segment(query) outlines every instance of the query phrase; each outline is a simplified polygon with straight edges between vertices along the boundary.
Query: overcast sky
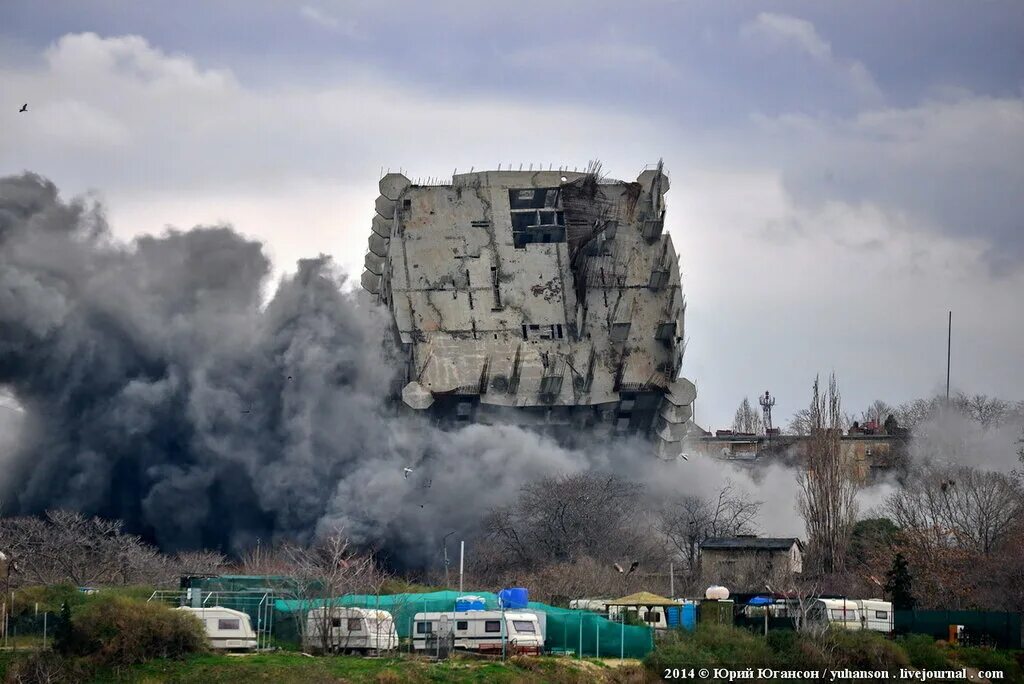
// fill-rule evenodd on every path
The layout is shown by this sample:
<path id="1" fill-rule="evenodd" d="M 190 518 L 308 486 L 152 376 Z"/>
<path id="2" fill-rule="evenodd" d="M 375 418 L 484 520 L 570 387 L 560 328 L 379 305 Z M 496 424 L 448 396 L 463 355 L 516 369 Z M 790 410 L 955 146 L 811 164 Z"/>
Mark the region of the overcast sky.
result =
<path id="1" fill-rule="evenodd" d="M 280 2 L 267 0 L 150 2 L 2 0 L 0 9 L 0 175 L 30 170 L 51 177 L 67 196 L 89 192 L 103 200 L 118 237 L 225 221 L 266 242 L 278 273 L 292 270 L 297 257 L 327 253 L 359 276 L 381 168 L 404 169 L 409 177 L 449 177 L 454 170 L 524 163 L 581 166 L 598 157 L 611 177 L 634 179 L 644 165 L 663 158 L 671 174 L 668 226 L 682 256 L 689 342 L 683 373 L 698 383 L 697 422 L 724 428 L 741 398 L 770 390 L 777 395 L 777 423 L 807 403 L 814 374 L 836 371 L 847 411 L 859 411 L 876 397 L 895 403 L 934 393 L 944 386 L 946 311 L 953 309 L 953 388 L 1024 400 L 1024 4 L 1018 1 L 702 2 Z"/>

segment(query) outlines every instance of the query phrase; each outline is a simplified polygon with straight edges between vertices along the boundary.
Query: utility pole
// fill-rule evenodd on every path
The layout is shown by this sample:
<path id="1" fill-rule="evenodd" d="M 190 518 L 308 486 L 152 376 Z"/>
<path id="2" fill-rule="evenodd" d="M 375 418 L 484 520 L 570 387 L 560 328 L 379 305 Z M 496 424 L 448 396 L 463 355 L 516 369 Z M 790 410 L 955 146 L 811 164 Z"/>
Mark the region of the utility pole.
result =
<path id="1" fill-rule="evenodd" d="M 952 313 L 950 309 L 949 313 L 948 322 L 947 351 L 947 366 L 946 389 L 946 403 L 949 404 L 950 382 L 950 371 L 951 349 L 951 321 Z"/>
<path id="2" fill-rule="evenodd" d="M 459 580 L 459 593 L 461 597 L 463 590 L 464 566 L 464 555 L 465 543 L 463 539 L 460 543 L 460 557 Z"/>

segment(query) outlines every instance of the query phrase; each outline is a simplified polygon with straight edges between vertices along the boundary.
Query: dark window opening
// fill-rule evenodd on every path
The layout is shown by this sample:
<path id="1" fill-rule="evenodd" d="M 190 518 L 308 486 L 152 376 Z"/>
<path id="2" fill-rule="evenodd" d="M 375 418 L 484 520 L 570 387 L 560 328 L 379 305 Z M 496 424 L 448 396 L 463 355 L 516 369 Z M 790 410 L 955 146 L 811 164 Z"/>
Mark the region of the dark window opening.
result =
<path id="1" fill-rule="evenodd" d="M 468 621 L 457 621 L 456 625 L 456 629 L 462 631 L 464 631 L 468 629 Z"/>
<path id="2" fill-rule="evenodd" d="M 347 629 L 349 632 L 362 631 L 361 623 L 363 621 L 359 618 L 348 618 Z"/>
<path id="3" fill-rule="evenodd" d="M 530 209 L 553 208 L 557 207 L 560 203 L 560 188 L 532 188 L 530 189 L 509 189 L 509 204 L 511 209 Z"/>
<path id="4" fill-rule="evenodd" d="M 499 285 L 499 275 L 497 267 L 491 266 L 491 277 L 492 291 L 494 302 L 492 309 L 492 311 L 498 311 L 502 310 L 502 306 L 501 301 Z"/>
<path id="5" fill-rule="evenodd" d="M 240 630 L 240 619 L 218 619 L 218 630 Z"/>
<path id="6" fill-rule="evenodd" d="M 428 634 L 432 633 L 432 623 L 428 622 L 418 622 L 416 625 L 416 634 Z"/>
<path id="7" fill-rule="evenodd" d="M 501 632 L 500 620 L 485 620 L 485 633 L 497 633 Z"/>
<path id="8" fill-rule="evenodd" d="M 558 339 L 563 339 L 563 332 L 562 325 L 560 324 L 556 324 L 556 328 L 557 336 Z"/>
<path id="9" fill-rule="evenodd" d="M 403 202 L 403 209 L 407 209 L 411 208 L 411 199 L 405 199 Z"/>
<path id="10" fill-rule="evenodd" d="M 524 323 L 522 326 L 522 334 L 523 340 L 527 340 L 528 338 L 527 327 Z"/>
<path id="11" fill-rule="evenodd" d="M 331 618 L 331 627 L 334 628 L 340 628 L 341 626 L 341 618 Z"/>

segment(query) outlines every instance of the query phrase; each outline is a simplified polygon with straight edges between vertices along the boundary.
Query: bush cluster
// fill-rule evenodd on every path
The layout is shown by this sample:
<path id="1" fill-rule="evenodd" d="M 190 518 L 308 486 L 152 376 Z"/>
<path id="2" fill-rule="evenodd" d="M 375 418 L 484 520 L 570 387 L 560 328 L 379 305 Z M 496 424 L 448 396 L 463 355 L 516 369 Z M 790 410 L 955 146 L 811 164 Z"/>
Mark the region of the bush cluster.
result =
<path id="1" fill-rule="evenodd" d="M 186 612 L 173 610 L 161 604 L 141 602 L 122 597 L 114 596 L 107 599 L 86 605 L 72 617 L 72 628 L 68 648 L 70 655 L 86 656 L 100 665 L 130 665 L 158 658 L 177 658 L 206 650 L 206 634 L 201 621 Z"/>
<path id="2" fill-rule="evenodd" d="M 932 643 L 933 653 L 920 639 L 913 642 L 915 657 L 923 664 L 917 665 L 901 645 L 877 633 L 866 631 L 830 631 L 823 634 L 810 634 L 773 630 L 766 638 L 744 629 L 720 625 L 701 625 L 693 632 L 674 632 L 659 642 L 658 648 L 648 656 L 644 664 L 655 673 L 669 667 L 706 668 L 722 667 L 732 669 L 766 667 L 815 670 L 845 668 L 893 671 L 914 666 L 931 668 L 932 664 L 949 666 L 947 660 L 934 658 L 936 652 L 942 658 L 941 650 Z"/>

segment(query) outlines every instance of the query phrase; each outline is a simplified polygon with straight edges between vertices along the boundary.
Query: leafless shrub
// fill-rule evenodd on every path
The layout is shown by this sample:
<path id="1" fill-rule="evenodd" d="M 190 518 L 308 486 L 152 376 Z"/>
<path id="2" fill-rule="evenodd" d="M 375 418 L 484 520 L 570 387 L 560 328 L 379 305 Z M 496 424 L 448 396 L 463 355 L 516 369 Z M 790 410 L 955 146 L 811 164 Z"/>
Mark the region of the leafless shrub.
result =
<path id="1" fill-rule="evenodd" d="M 299 631 L 303 643 L 311 644 L 323 652 L 331 651 L 331 623 L 346 594 L 379 594 L 388 574 L 382 571 L 371 554 L 359 553 L 341 529 L 336 529 L 320 537 L 309 546 L 285 544 L 280 548 L 281 556 L 288 560 L 291 589 L 286 591 L 291 599 L 299 600 Z M 308 621 L 303 617 L 318 607 L 323 609 L 312 613 L 318 616 L 310 634 Z"/>
<path id="2" fill-rule="evenodd" d="M 713 497 L 686 496 L 667 503 L 659 517 L 661 532 L 673 547 L 682 563 L 681 570 L 694 580 L 699 574 L 699 559 L 700 545 L 709 538 L 735 536 L 741 534 L 753 534 L 756 530 L 756 521 L 762 502 L 754 500 L 748 493 L 737 489 L 732 483 L 728 483 Z"/>

